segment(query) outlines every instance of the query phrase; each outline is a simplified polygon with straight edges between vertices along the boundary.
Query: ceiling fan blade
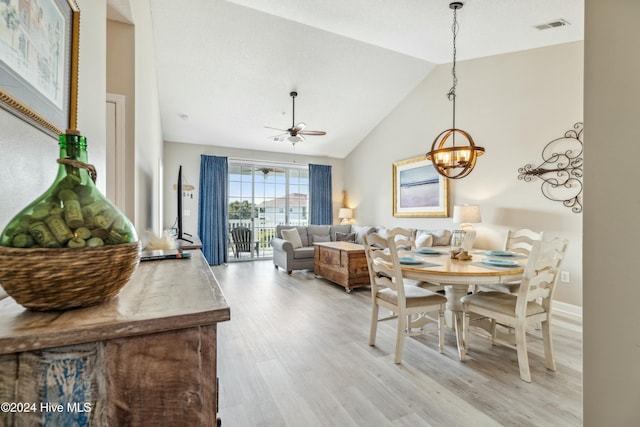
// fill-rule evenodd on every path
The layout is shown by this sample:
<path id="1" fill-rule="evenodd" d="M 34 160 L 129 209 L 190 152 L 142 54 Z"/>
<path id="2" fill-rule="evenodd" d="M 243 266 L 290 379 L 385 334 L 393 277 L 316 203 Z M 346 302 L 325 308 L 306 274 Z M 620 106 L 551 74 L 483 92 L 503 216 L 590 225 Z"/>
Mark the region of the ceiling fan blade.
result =
<path id="1" fill-rule="evenodd" d="M 272 136 L 269 136 L 268 139 L 273 141 L 276 142 L 281 142 L 286 140 L 289 135 L 289 133 L 287 132 L 285 133 L 284 133 Z"/>
<path id="2" fill-rule="evenodd" d="M 293 132 L 298 133 L 302 131 L 303 131 L 306 126 L 306 124 L 302 122 L 301 122 L 296 125 L 296 126 L 291 129 Z"/>
<path id="3" fill-rule="evenodd" d="M 278 130 L 284 132 L 288 132 L 288 130 L 286 129 L 277 128 L 268 126 L 264 126 L 264 128 Z"/>
<path id="4" fill-rule="evenodd" d="M 298 134 L 310 136 L 321 136 L 326 135 L 326 132 L 324 131 L 300 131 L 302 132 L 298 132 Z"/>

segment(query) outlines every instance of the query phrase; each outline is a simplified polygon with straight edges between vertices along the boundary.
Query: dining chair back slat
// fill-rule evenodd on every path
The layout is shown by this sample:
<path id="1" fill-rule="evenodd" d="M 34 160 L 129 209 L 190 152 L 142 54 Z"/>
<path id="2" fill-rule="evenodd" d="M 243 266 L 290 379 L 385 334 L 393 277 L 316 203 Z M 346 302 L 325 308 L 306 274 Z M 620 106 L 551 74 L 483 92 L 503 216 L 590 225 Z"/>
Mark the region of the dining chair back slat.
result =
<path id="1" fill-rule="evenodd" d="M 542 240 L 545 232 L 537 232 L 524 228 L 525 229 L 511 230 L 507 231 L 506 239 L 504 245 L 504 249 L 513 252 L 524 255 L 529 255 L 535 241 Z"/>

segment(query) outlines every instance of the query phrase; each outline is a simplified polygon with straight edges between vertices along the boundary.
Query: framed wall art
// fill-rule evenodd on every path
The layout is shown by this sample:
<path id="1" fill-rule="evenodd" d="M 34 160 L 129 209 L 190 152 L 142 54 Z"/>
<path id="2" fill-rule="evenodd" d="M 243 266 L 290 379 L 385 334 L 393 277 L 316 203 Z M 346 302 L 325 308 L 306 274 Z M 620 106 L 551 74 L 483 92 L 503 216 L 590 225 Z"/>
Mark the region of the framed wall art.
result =
<path id="1" fill-rule="evenodd" d="M 75 0 L 40 0 L 36 2 L 17 0 L 1 0 L 0 8 L 0 106 L 55 138 L 67 129 L 76 129 L 77 103 L 78 59 L 80 12 Z"/>
<path id="2" fill-rule="evenodd" d="M 431 161 L 426 159 L 426 155 L 393 163 L 393 216 L 398 217 L 448 217 L 448 180 L 437 173 Z"/>

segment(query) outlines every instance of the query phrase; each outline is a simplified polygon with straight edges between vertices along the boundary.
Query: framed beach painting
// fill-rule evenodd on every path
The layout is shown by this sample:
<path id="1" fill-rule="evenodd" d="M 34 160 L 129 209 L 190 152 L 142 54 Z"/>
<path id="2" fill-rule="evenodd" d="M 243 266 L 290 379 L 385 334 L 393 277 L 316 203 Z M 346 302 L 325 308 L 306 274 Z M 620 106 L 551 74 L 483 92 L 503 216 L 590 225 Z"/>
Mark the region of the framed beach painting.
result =
<path id="1" fill-rule="evenodd" d="M 0 0 L 0 106 L 55 138 L 67 129 L 76 129 L 79 31 L 79 8 L 74 0 L 40 0 L 36 2 L 19 0 Z"/>
<path id="2" fill-rule="evenodd" d="M 426 159 L 426 155 L 393 163 L 393 216 L 398 217 L 448 217 L 448 180 L 437 173 L 431 161 Z"/>

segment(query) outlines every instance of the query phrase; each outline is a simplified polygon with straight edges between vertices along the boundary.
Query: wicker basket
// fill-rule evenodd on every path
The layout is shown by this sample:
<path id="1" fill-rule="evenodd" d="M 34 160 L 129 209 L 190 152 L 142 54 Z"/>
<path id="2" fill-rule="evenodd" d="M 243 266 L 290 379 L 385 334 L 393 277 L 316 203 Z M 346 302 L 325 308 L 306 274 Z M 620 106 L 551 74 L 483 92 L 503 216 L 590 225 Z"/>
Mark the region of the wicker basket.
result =
<path id="1" fill-rule="evenodd" d="M 138 264 L 140 256 L 140 242 L 135 243 L 96 247 L 51 249 L 47 248 L 15 248 L 0 246 L 0 286 L 23 307 L 36 311 L 61 310 L 87 306 L 104 302 L 116 296 L 130 278 Z"/>

